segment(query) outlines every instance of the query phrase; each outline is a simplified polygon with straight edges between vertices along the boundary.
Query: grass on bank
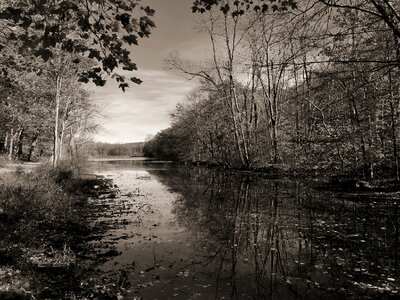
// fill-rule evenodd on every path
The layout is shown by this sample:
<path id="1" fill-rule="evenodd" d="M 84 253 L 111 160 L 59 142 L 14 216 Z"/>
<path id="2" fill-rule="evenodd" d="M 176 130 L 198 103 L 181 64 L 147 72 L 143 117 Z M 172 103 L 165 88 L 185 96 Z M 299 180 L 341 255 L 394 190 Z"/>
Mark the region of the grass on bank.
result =
<path id="1" fill-rule="evenodd" d="M 82 164 L 69 162 L 54 168 L 49 165 L 39 165 L 34 170 L 17 167 L 15 171 L 0 174 L 0 275 L 12 273 L 2 271 L 11 269 L 17 276 L 11 276 L 6 281 L 4 275 L 0 282 L 0 299 L 13 293 L 20 295 L 29 295 L 29 289 L 33 290 L 36 295 L 40 293 L 40 284 L 33 274 L 38 269 L 70 268 L 75 263 L 75 255 L 83 238 L 89 234 L 91 229 L 87 219 L 87 198 L 96 192 L 93 186 L 103 184 L 100 178 L 82 175 Z M 25 280 L 20 280 L 21 274 L 25 274 Z M 20 287 L 17 282 L 24 282 Z"/>
<path id="2" fill-rule="evenodd" d="M 0 179 L 0 233 L 2 237 L 0 244 L 9 241 L 26 245 L 42 245 L 53 242 L 45 240 L 49 238 L 49 233 L 47 229 L 56 230 L 65 230 L 69 226 L 75 223 L 81 223 L 79 216 L 76 212 L 77 208 L 76 203 L 86 200 L 75 195 L 81 192 L 80 184 L 87 184 L 87 182 L 79 179 L 79 169 L 73 165 L 62 165 L 56 168 L 46 165 L 42 165 L 31 171 L 26 172 L 18 166 L 15 172 L 3 174 Z M 63 245 L 54 244 L 53 247 L 62 247 Z"/>

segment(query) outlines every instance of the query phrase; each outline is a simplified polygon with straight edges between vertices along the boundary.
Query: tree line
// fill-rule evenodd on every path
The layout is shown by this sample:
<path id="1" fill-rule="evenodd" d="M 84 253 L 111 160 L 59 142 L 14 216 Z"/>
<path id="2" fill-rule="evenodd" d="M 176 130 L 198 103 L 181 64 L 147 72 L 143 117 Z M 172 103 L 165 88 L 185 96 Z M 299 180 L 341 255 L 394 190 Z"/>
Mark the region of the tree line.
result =
<path id="1" fill-rule="evenodd" d="M 126 143 L 120 143 L 115 144 L 99 142 L 91 142 L 88 146 L 88 153 L 90 156 L 97 157 L 119 156 L 124 157 L 138 157 L 143 156 L 143 152 L 144 142 Z"/>
<path id="2" fill-rule="evenodd" d="M 104 86 L 109 79 L 115 80 L 122 91 L 129 87 L 129 82 L 140 84 L 140 79 L 130 75 L 137 67 L 131 56 L 132 46 L 138 45 L 138 40 L 149 36 L 155 24 L 152 20 L 155 11 L 148 6 L 141 5 L 140 1 L 120 0 L 92 0 L 88 1 L 70 0 L 61 0 L 57 1 L 3 0 L 0 5 L 0 150 L 9 160 L 20 159 L 30 160 L 44 155 L 50 157 L 55 167 L 66 157 L 75 158 L 89 140 L 90 134 L 98 128 L 95 119 L 99 109 L 84 84 L 91 82 L 97 86 Z"/>
<path id="3" fill-rule="evenodd" d="M 248 169 L 264 167 L 271 164 L 284 164 L 295 167 L 318 168 L 370 178 L 381 175 L 399 178 L 399 135 L 398 131 L 400 95 L 399 75 L 400 65 L 400 3 L 386 0 L 352 0 L 264 1 L 196 1 L 192 11 L 201 15 L 200 30 L 208 35 L 212 51 L 210 60 L 200 63 L 182 59 L 178 53 L 173 53 L 166 62 L 167 67 L 190 79 L 197 78 L 201 84 L 187 98 L 185 102 L 178 104 L 171 116 L 171 127 L 160 132 L 145 145 L 145 154 L 168 159 L 211 163 Z"/>
<path id="4" fill-rule="evenodd" d="M 6 155 L 9 160 L 20 159 L 30 161 L 41 156 L 53 156 L 53 160 L 57 162 L 62 159 L 64 154 L 73 159 L 80 150 L 82 145 L 90 139 L 90 134 L 97 129 L 95 118 L 99 112 L 89 92 L 86 91 L 78 81 L 79 67 L 71 62 L 63 53 L 59 57 L 59 61 L 48 64 L 43 63 L 41 67 L 43 73 L 39 75 L 19 71 L 7 74 L 9 80 L 1 81 L 1 91 L 0 102 L 2 123 L 0 127 L 1 141 L 0 148 Z"/>

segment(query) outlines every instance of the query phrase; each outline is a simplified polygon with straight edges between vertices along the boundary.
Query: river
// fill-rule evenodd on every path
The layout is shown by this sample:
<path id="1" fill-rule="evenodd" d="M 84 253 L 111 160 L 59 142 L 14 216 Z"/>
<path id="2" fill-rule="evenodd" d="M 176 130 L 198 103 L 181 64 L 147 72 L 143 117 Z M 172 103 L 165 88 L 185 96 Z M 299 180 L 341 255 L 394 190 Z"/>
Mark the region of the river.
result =
<path id="1" fill-rule="evenodd" d="M 398 194 L 381 194 L 369 192 L 350 193 L 317 189 L 313 181 L 275 180 L 250 174 L 221 171 L 140 159 L 106 160 L 91 162 L 93 172 L 113 180 L 120 190 L 116 196 L 102 201 L 108 201 L 108 212 L 95 222 L 113 224 L 98 243 L 98 247 L 107 244 L 117 251 L 115 255 L 99 262 L 98 271 L 124 274 L 124 278 L 129 284 L 127 299 L 236 299 L 357 299 L 396 298 L 400 290 L 398 273 L 399 221 Z"/>

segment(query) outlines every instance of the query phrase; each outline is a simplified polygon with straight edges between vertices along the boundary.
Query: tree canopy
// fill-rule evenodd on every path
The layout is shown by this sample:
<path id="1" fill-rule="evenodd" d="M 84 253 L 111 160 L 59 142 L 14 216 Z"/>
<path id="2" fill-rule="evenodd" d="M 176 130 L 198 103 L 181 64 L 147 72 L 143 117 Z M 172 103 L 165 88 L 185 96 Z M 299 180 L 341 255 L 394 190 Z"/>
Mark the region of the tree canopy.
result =
<path id="1" fill-rule="evenodd" d="M 203 13 L 217 7 L 219 9 L 225 14 L 230 14 L 235 17 L 242 15 L 247 11 L 252 10 L 256 12 L 260 12 L 264 13 L 269 10 L 276 11 L 282 11 L 297 8 L 297 1 L 293 0 L 237 0 L 233 1 L 217 0 L 195 0 L 193 3 L 192 10 L 195 14 L 195 12 Z"/>
<path id="2" fill-rule="evenodd" d="M 381 0 L 340 0 L 274 1 L 196 0 L 192 9 L 201 15 L 201 31 L 208 35 L 211 50 L 209 59 L 203 62 L 189 62 L 174 54 L 167 61 L 169 68 L 190 79 L 198 78 L 202 84 L 202 91 L 178 106 L 172 116 L 172 125 L 147 143 L 145 148 L 156 157 L 163 157 L 170 153 L 165 150 L 174 149 L 174 159 L 250 169 L 284 165 L 296 168 L 346 173 L 361 177 L 392 176 L 399 180 L 400 176 L 399 159 L 399 74 L 400 50 L 397 32 L 399 21 L 400 2 Z M 264 10 L 258 8 L 266 5 Z"/>
<path id="3" fill-rule="evenodd" d="M 84 82 L 93 81 L 96 85 L 103 86 L 106 81 L 106 76 L 112 74 L 123 90 L 129 86 L 124 76 L 114 72 L 118 69 L 129 71 L 137 70 L 137 66 L 130 56 L 131 52 L 130 45 L 138 45 L 138 39 L 148 37 L 155 25 L 151 18 L 156 12 L 148 6 L 140 6 L 140 1 L 122 0 L 62 0 L 58 1 L 42 0 L 31 1 L 27 0 L 14 1 L 6 0 L 0 5 L 0 27 L 2 33 L 0 37 L 0 51 L 11 46 L 14 50 L 13 55 L 7 55 L 8 66 L 14 66 L 18 63 L 19 55 L 23 57 L 31 56 L 40 57 L 45 62 L 53 58 L 58 50 L 71 53 L 94 60 L 98 64 L 81 73 L 80 81 Z M 32 68 L 33 64 L 26 61 L 19 67 Z M 139 84 L 141 80 L 135 77 L 130 77 L 131 82 Z M 77 57 L 74 62 L 79 63 L 81 59 Z M 3 65 L 3 75 L 7 73 Z M 40 66 L 35 67 L 40 70 Z"/>

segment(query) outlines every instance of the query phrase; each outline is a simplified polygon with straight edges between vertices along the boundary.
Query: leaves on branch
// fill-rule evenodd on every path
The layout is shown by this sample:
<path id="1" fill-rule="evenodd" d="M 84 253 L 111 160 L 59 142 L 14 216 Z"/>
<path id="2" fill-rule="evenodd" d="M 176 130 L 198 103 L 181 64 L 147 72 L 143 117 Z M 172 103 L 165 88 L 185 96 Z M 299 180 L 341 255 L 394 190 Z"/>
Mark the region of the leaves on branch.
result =
<path id="1" fill-rule="evenodd" d="M 129 87 L 129 84 L 125 83 L 121 83 L 120 85 L 119 83 L 119 88 L 121 88 L 124 93 L 126 89 L 127 88 Z"/>
<path id="2" fill-rule="evenodd" d="M 246 11 L 253 10 L 258 13 L 259 12 L 266 13 L 270 7 L 274 11 L 281 11 L 291 9 L 297 9 L 297 4 L 295 0 L 262 0 L 258 1 L 248 0 L 237 0 L 233 2 L 234 7 L 231 7 L 229 4 L 222 0 L 193 0 L 192 13 L 203 13 L 210 10 L 215 7 L 215 8 L 219 8 L 226 16 L 229 12 L 233 18 L 235 18 L 244 14 Z M 266 3 L 274 3 L 271 7 Z"/>
<path id="3" fill-rule="evenodd" d="M 136 77 L 131 77 L 130 80 L 135 83 L 137 84 L 141 84 L 142 82 L 143 81 Z"/>
<path id="4" fill-rule="evenodd" d="M 54 49 L 59 48 L 63 51 L 83 56 L 101 63 L 104 74 L 99 72 L 95 73 L 91 69 L 81 76 L 82 82 L 87 82 L 88 78 L 98 85 L 104 85 L 105 81 L 102 77 L 107 73 L 112 73 L 118 68 L 130 71 L 138 69 L 131 60 L 129 46 L 139 44 L 138 37 L 149 37 L 155 25 L 151 18 L 156 11 L 148 6 L 140 6 L 139 1 L 123 0 L 92 0 L 87 2 L 79 0 L 64 0 L 55 2 L 50 6 L 47 1 L 20 1 L 7 5 L 3 5 L 0 9 L 0 21 L 4 20 L 10 30 L 4 32 L 4 42 L 12 41 L 16 48 L 15 52 L 25 56 L 35 56 L 47 61 L 54 57 Z M 135 18 L 134 14 L 137 9 L 141 10 L 143 15 L 139 18 Z M 108 8 L 100 11 L 99 6 Z M 121 88 L 129 87 L 125 85 Z"/>
<path id="5" fill-rule="evenodd" d="M 153 28 L 155 27 L 155 23 L 150 19 L 146 16 L 142 16 L 139 20 L 140 31 L 138 33 L 140 37 L 147 37 L 149 36 L 151 32 L 151 28 Z"/>
<path id="6" fill-rule="evenodd" d="M 22 16 L 21 15 L 23 11 L 22 9 L 18 9 L 11 7 L 7 7 L 2 11 L 0 13 L 0 19 L 9 20 L 14 21 L 12 22 L 17 23 L 21 20 Z"/>
<path id="7" fill-rule="evenodd" d="M 221 7 L 221 10 L 225 15 L 229 12 L 230 8 L 229 4 L 225 4 L 227 5 Z"/>
<path id="8" fill-rule="evenodd" d="M 100 51 L 99 51 L 95 49 L 88 49 L 89 53 L 88 58 L 92 59 L 95 58 L 99 61 L 101 61 L 102 57 L 101 56 Z"/>
<path id="9" fill-rule="evenodd" d="M 132 34 L 128 35 L 124 35 L 122 39 L 130 45 L 135 44 L 133 45 L 138 45 L 137 36 Z"/>
<path id="10" fill-rule="evenodd" d="M 80 77 L 79 80 L 80 82 L 87 83 L 90 81 L 88 80 L 92 80 L 93 83 L 98 86 L 103 86 L 106 84 L 106 80 L 103 79 L 101 75 L 101 68 L 97 67 L 95 67 L 86 72 L 83 72 Z"/>
<path id="11" fill-rule="evenodd" d="M 131 62 L 130 63 L 126 63 L 123 68 L 123 70 L 132 71 L 137 70 L 137 67 L 135 63 Z"/>
<path id="12" fill-rule="evenodd" d="M 124 27 L 130 23 L 130 15 L 126 13 L 122 13 L 124 14 L 117 14 L 115 18 L 115 19 L 121 23 Z"/>
<path id="13" fill-rule="evenodd" d="M 146 13 L 148 16 L 154 16 L 155 12 L 155 10 L 150 8 L 151 7 L 147 6 L 144 8 L 143 9 Z"/>
<path id="14" fill-rule="evenodd" d="M 46 62 L 51 58 L 53 57 L 53 53 L 50 50 L 46 49 L 41 49 L 37 51 L 34 53 L 38 56 L 42 57 L 42 59 Z"/>
<path id="15" fill-rule="evenodd" d="M 114 72 L 112 71 L 118 66 L 118 62 L 117 61 L 112 55 L 108 55 L 105 59 L 102 60 L 103 65 L 103 69 L 106 71 Z"/>
<path id="16" fill-rule="evenodd" d="M 84 16 L 83 16 L 79 19 L 78 24 L 79 28 L 80 27 L 82 31 L 88 31 L 90 28 L 90 24 L 88 18 Z"/>

